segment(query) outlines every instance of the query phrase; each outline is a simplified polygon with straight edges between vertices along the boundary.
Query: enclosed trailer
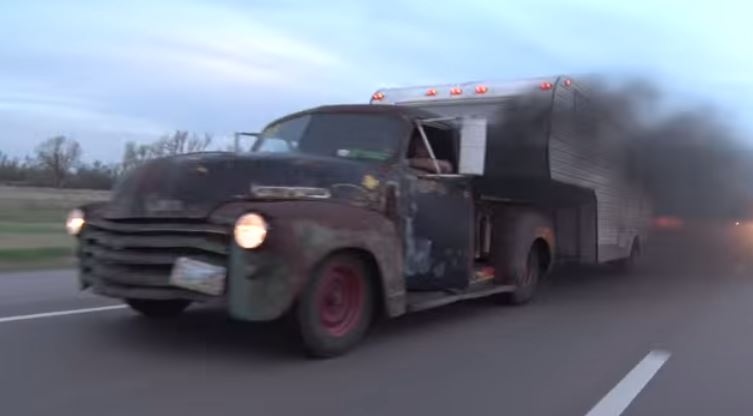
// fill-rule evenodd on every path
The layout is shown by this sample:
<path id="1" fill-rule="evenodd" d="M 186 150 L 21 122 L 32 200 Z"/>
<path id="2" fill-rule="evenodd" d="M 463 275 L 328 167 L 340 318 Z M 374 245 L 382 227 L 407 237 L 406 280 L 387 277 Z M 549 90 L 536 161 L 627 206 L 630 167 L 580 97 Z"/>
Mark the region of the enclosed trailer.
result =
<path id="1" fill-rule="evenodd" d="M 643 190 L 639 164 L 635 158 L 629 126 L 620 126 L 593 102 L 587 84 L 565 76 L 509 82 L 473 82 L 435 86 L 383 89 L 372 95 L 372 104 L 388 104 L 420 108 L 459 123 L 477 119 L 485 130 L 485 142 L 482 147 L 460 142 L 461 149 L 456 150 L 466 162 L 477 166 L 465 166 L 468 172 L 476 173 L 474 187 L 480 201 L 496 201 L 511 205 L 537 207 L 552 215 L 556 236 L 557 260 L 587 263 L 601 263 L 630 259 L 639 252 L 645 241 L 650 217 L 650 205 Z"/>

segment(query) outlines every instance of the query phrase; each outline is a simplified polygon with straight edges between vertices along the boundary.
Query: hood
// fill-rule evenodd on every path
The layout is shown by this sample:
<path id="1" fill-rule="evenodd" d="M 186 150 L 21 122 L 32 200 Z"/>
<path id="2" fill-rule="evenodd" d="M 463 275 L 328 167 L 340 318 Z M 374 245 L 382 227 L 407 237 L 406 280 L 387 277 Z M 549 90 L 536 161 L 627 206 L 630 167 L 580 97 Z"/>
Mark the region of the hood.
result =
<path id="1" fill-rule="evenodd" d="M 112 219 L 127 218 L 171 217 L 180 218 L 205 218 L 222 203 L 241 200 L 268 199 L 291 199 L 296 197 L 259 191 L 289 187 L 326 189 L 327 198 L 363 205 L 368 205 L 380 199 L 378 195 L 383 181 L 384 166 L 347 159 L 296 154 L 273 154 L 197 153 L 153 160 L 136 169 L 126 176 L 114 189 L 113 199 L 105 216 Z M 321 191 L 316 198 L 322 198 Z"/>

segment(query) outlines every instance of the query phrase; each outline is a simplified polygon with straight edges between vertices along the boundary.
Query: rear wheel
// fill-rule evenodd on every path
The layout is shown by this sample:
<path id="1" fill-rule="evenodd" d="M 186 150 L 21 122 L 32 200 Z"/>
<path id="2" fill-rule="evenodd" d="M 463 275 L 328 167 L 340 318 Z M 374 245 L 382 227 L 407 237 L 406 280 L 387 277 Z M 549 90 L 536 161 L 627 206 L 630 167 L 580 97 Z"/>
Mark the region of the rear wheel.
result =
<path id="1" fill-rule="evenodd" d="M 160 300 L 138 299 L 126 299 L 126 303 L 130 306 L 130 308 L 149 318 L 165 318 L 174 317 L 180 314 L 189 306 L 191 302 L 187 300 Z"/>
<path id="2" fill-rule="evenodd" d="M 640 258 L 641 252 L 639 242 L 636 238 L 632 243 L 630 252 L 628 257 L 615 261 L 614 264 L 618 272 L 628 273 L 634 270 Z"/>
<path id="3" fill-rule="evenodd" d="M 517 267 L 509 271 L 510 276 L 509 283 L 515 286 L 515 290 L 511 292 L 501 294 L 499 299 L 506 304 L 519 305 L 527 303 L 533 298 L 539 282 L 544 272 L 542 265 L 542 254 L 538 246 L 534 245 L 530 250 L 522 267 Z"/>
<path id="4" fill-rule="evenodd" d="M 366 333 L 372 320 L 374 305 L 374 292 L 368 269 L 359 257 L 348 254 L 339 254 L 328 258 L 315 270 L 300 298 L 296 312 L 296 319 L 304 345 L 308 353 L 315 357 L 330 357 L 342 354 L 358 343 Z"/>

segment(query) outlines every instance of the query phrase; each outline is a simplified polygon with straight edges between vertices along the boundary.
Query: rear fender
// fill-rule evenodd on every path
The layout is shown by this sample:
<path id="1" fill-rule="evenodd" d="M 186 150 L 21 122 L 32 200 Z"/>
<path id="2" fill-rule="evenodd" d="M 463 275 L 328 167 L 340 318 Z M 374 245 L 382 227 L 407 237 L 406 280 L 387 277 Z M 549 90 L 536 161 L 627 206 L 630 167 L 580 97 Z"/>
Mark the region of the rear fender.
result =
<path id="1" fill-rule="evenodd" d="M 523 207 L 498 207 L 494 212 L 494 227 L 492 244 L 493 262 L 497 275 L 497 279 L 501 282 L 510 282 L 515 274 L 525 271 L 528 254 L 534 243 L 540 239 L 545 242 L 549 251 L 549 269 L 551 268 L 555 257 L 555 235 L 551 216 L 536 209 Z"/>

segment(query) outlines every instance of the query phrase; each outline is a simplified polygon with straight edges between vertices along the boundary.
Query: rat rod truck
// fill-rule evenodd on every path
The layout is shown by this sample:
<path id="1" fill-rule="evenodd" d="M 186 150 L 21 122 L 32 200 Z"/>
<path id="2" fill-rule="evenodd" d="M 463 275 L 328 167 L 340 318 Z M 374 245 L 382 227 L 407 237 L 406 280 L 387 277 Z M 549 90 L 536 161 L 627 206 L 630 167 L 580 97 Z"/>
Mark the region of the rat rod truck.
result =
<path id="1" fill-rule="evenodd" d="M 393 317 L 470 298 L 494 296 L 512 303 L 524 303 L 532 297 L 539 281 L 557 260 L 585 263 L 631 262 L 640 251 L 647 223 L 647 209 L 633 171 L 628 142 L 616 126 L 601 122 L 585 88 L 568 77 L 546 79 L 503 83 L 470 83 L 445 86 L 380 90 L 373 95 L 371 104 L 321 107 L 282 117 L 255 135 L 250 151 L 194 153 L 153 160 L 131 171 L 115 188 L 110 202 L 86 205 L 70 213 L 66 228 L 77 238 L 81 286 L 102 295 L 123 299 L 131 308 L 150 318 L 180 314 L 192 302 L 221 300 L 232 318 L 253 321 L 271 321 L 285 316 L 294 318 L 307 351 L 316 356 L 334 356 L 355 345 L 378 316 Z"/>

